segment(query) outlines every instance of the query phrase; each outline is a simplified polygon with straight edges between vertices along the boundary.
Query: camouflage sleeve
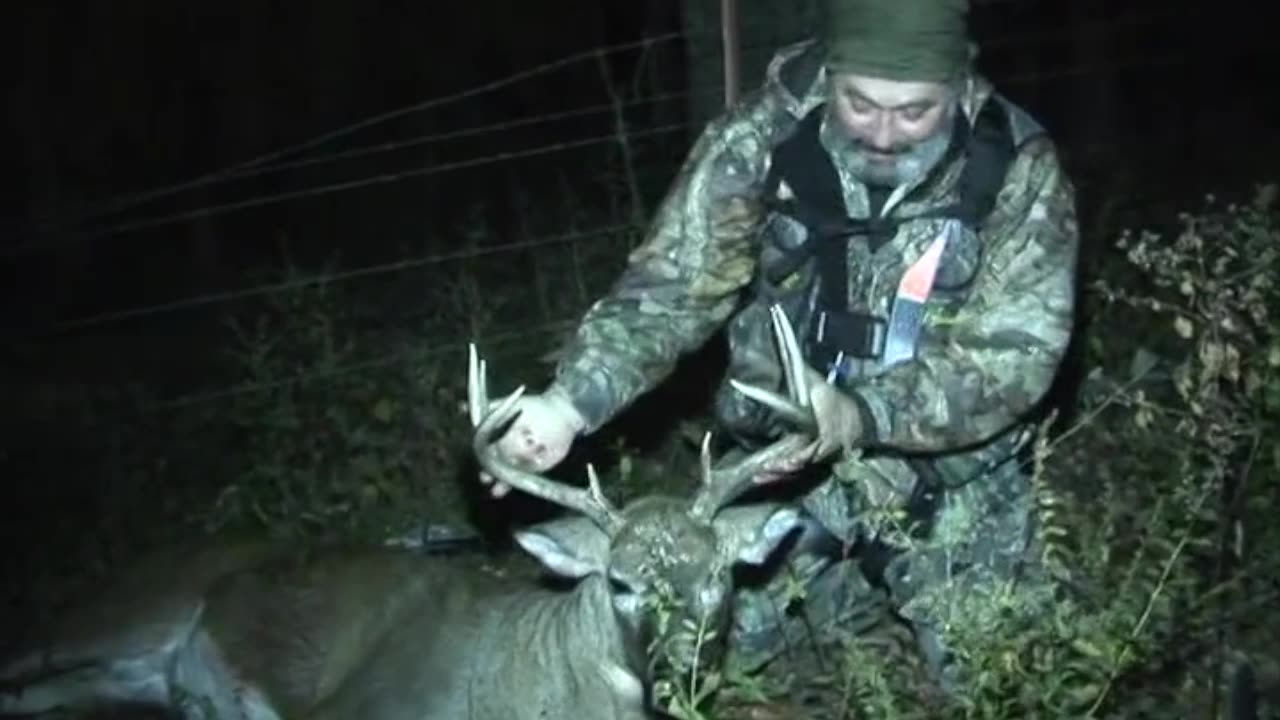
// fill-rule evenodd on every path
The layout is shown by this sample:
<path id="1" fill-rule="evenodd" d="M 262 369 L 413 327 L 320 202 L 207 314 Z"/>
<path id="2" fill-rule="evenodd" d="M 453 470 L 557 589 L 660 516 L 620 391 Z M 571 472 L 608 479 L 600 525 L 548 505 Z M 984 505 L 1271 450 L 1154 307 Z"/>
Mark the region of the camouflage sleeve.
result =
<path id="1" fill-rule="evenodd" d="M 668 375 L 681 354 L 697 349 L 725 322 L 735 308 L 741 290 L 749 283 L 755 271 L 757 239 L 765 214 L 760 198 L 767 156 L 764 134 L 743 110 L 714 120 L 699 138 L 663 202 L 645 241 L 628 257 L 628 265 L 609 293 L 591 306 L 561 355 L 552 389 L 564 392 L 586 420 L 586 433 L 595 430 Z"/>
<path id="2" fill-rule="evenodd" d="M 938 451 L 983 441 L 1010 427 L 1048 391 L 1068 345 L 1075 309 L 1075 275 L 1079 244 L 1074 188 L 1062 169 L 1050 139 L 1040 137 L 1026 144 L 1015 160 L 983 236 L 985 258 L 967 298 L 959 310 L 943 318 L 928 314 L 915 360 L 896 367 L 853 388 L 873 423 L 867 443 L 910 451 Z"/>

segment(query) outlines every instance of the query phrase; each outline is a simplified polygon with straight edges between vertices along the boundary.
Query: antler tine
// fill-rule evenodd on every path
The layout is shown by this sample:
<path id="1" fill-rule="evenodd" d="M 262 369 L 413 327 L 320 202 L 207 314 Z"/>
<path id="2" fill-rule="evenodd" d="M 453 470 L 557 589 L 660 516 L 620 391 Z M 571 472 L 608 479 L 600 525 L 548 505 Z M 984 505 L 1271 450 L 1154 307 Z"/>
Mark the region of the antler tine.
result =
<path id="1" fill-rule="evenodd" d="M 769 309 L 781 361 L 783 378 L 788 392 L 787 397 L 759 387 L 731 380 L 733 387 L 747 396 L 775 410 L 783 419 L 796 426 L 800 432 L 789 434 L 727 467 L 711 470 L 709 456 L 709 435 L 704 438 L 702 449 L 703 487 L 691 511 L 697 517 L 708 519 L 752 485 L 756 476 L 777 462 L 798 452 L 811 443 L 818 427 L 809 399 L 808 383 L 803 356 L 789 320 L 779 306 L 775 305 Z"/>
<path id="2" fill-rule="evenodd" d="M 700 452 L 700 464 L 702 481 L 704 485 L 709 485 L 714 477 L 710 452 L 710 445 L 712 437 L 711 432 L 706 432 L 701 443 Z"/>
<path id="3" fill-rule="evenodd" d="M 621 523 L 621 517 L 617 510 L 605 497 L 594 469 L 588 468 L 589 487 L 585 489 L 564 484 L 518 467 L 502 459 L 491 440 L 495 429 L 506 424 L 519 413 L 515 405 L 526 389 L 522 385 L 492 408 L 488 395 L 484 361 L 479 359 L 475 345 L 470 344 L 468 388 L 469 412 L 474 429 L 472 448 L 481 467 L 495 478 L 523 492 L 583 514 L 611 534 Z"/>
<path id="4" fill-rule="evenodd" d="M 588 489 L 594 503 L 600 507 L 610 519 L 610 524 L 616 524 L 620 522 L 620 515 L 615 507 L 608 499 L 604 493 L 601 485 L 599 477 L 593 465 L 589 463 L 587 464 L 588 484 Z"/>
<path id="5" fill-rule="evenodd" d="M 790 397 L 785 397 L 772 391 L 731 379 L 732 386 L 746 396 L 767 406 L 788 422 L 807 433 L 817 433 L 817 422 L 810 405 L 805 365 L 798 341 L 788 318 L 779 306 L 773 305 L 770 311 L 775 340 L 779 350 L 783 375 Z"/>
<path id="6" fill-rule="evenodd" d="M 487 374 L 486 364 L 478 356 L 478 352 L 474 343 L 469 343 L 468 407 L 471 423 L 474 429 L 480 425 L 488 405 Z"/>

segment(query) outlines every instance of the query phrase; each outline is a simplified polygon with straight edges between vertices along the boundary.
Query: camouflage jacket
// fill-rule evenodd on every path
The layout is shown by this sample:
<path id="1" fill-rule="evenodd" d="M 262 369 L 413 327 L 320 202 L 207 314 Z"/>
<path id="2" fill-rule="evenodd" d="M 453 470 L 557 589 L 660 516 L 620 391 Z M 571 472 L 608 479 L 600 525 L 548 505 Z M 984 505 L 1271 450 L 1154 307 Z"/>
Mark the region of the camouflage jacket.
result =
<path id="1" fill-rule="evenodd" d="M 561 355 L 553 387 L 567 394 L 593 431 L 667 376 L 681 354 L 696 349 L 730 321 L 731 376 L 762 384 L 777 384 L 776 357 L 770 341 L 765 303 L 782 300 L 792 313 L 803 309 L 806 269 L 775 287 L 765 287 L 759 271 L 774 246 L 797 234 L 766 208 L 762 195 L 771 151 L 809 110 L 826 101 L 821 71 L 802 92 L 793 92 L 784 80 L 790 63 L 813 46 L 808 42 L 782 49 L 771 62 L 764 85 L 707 126 L 674 181 L 644 242 L 629 257 L 628 266 L 610 292 L 591 306 Z M 1019 148 L 981 235 L 948 247 L 938 271 L 938 284 L 965 289 L 931 294 L 914 359 L 888 368 L 866 366 L 844 386 L 865 412 L 865 445 L 929 452 L 979 443 L 1011 427 L 1047 390 L 1067 347 L 1073 320 L 1078 237 L 1073 187 L 1060 166 L 1054 145 L 1027 115 L 999 97 L 985 79 L 974 76 L 960 101 L 966 120 L 972 121 L 985 102 L 1006 102 Z M 940 230 L 938 219 L 904 222 L 890 242 L 871 253 L 866 244 L 849 243 L 849 307 L 886 316 L 900 277 Z M 883 213 L 906 217 L 953 200 L 962 159 L 949 155 L 914 187 L 897 188 L 884 207 Z M 866 218 L 869 204 L 866 189 L 840 169 L 849 216 Z M 722 421 L 745 426 L 757 410 L 741 400 L 719 400 Z"/>

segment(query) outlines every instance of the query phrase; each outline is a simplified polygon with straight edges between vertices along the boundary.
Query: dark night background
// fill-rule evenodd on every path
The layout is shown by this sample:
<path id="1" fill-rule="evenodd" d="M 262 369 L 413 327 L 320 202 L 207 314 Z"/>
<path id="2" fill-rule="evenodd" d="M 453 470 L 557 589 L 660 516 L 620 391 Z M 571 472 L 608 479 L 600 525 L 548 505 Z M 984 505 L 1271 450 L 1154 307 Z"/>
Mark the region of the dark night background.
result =
<path id="1" fill-rule="evenodd" d="M 277 264 L 285 246 L 295 262 L 307 264 L 339 254 L 352 267 L 403 259 L 407 250 L 448 245 L 431 237 L 482 215 L 494 238 L 512 238 L 528 203 L 545 208 L 547 185 L 565 183 L 587 208 L 599 209 L 599 173 L 610 161 L 614 96 L 623 100 L 647 203 L 654 201 L 721 92 L 716 2 L 696 4 L 639 0 L 628 3 L 333 3 L 305 9 L 284 3 L 17 3 L 6 7 L 5 46 L 11 52 L 5 156 L 14 179 L 3 200 L 8 335 L 20 341 L 106 311 L 146 306 L 243 286 L 245 271 Z M 1081 187 L 1086 217 L 1108 203 L 1132 204 L 1138 195 L 1183 198 L 1255 177 L 1254 169 L 1267 167 L 1272 119 L 1266 79 L 1275 59 L 1262 40 L 1262 25 L 1243 3 L 995 1 L 974 8 L 984 71 L 1052 128 Z M 777 44 L 802 37 L 813 3 L 743 10 L 744 86 L 757 83 L 764 56 Z M 338 136 L 260 164 L 285 168 L 194 187 L 108 212 L 114 203 L 157 189 L 170 188 L 331 135 Z M 156 314 L 145 322 L 92 326 L 73 333 L 189 331 L 200 311 Z M 529 76 L 461 99 L 435 102 L 522 73 Z M 563 142 L 580 146 L 509 159 L 488 159 L 503 153 L 538 151 Z M 613 87 L 606 86 L 595 50 L 630 45 L 604 55 Z M 546 230 L 563 231 L 567 218 L 550 218 Z M 516 127 L 476 132 L 480 128 L 514 122 Z M 350 152 L 383 145 L 383 152 Z"/>
<path id="2" fill-rule="evenodd" d="M 360 412 L 336 420 L 332 407 L 395 400 L 386 442 L 281 451 L 276 461 L 338 476 L 331 453 L 364 453 L 419 490 L 446 453 L 429 444 L 466 435 L 452 389 L 465 372 L 459 345 L 478 335 L 502 368 L 500 386 L 543 382 L 556 337 L 614 277 L 638 232 L 632 224 L 653 209 L 708 115 L 722 102 L 718 1 L 549 2 L 202 2 L 19 0 L 0 11 L 8 108 L 0 147 L 9 181 L 0 197 L 0 366 L 5 416 L 0 454 L 4 530 L 16 598 L 18 579 L 107 566 L 126 551 L 125 530 L 156 541 L 161 512 L 175 521 L 201 514 L 223 486 L 274 453 L 263 438 L 348 432 Z M 1165 223 L 1208 193 L 1241 193 L 1273 177 L 1277 159 L 1276 52 L 1259 3 L 992 0 L 973 9 L 983 71 L 1051 130 L 1078 187 L 1088 272 L 1108 262 L 1104 247 L 1123 226 Z M 764 60 L 777 45 L 803 38 L 817 3 L 740 0 L 744 90 L 759 82 Z M 266 324 L 257 364 L 228 359 L 230 318 Z M 313 316 L 276 283 L 325 274 L 341 277 L 333 283 L 294 283 L 305 292 L 332 286 Z M 307 385 L 316 395 L 301 399 L 279 389 L 305 374 L 341 380 Z M 315 333 L 320 325 L 354 344 L 332 355 Z M 298 499 L 274 496 L 282 518 Z M 277 419 L 286 404 L 300 417 Z"/>

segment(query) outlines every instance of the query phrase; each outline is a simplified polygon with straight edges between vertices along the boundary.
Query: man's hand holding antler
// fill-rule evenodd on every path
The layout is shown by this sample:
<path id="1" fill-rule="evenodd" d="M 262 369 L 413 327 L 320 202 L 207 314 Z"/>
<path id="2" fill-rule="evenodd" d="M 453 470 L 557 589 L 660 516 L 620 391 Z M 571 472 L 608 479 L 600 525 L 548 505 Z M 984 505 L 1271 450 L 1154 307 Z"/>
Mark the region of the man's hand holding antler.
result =
<path id="1" fill-rule="evenodd" d="M 810 379 L 810 405 L 818 427 L 818 436 L 811 448 L 813 453 L 808 462 L 822 462 L 841 449 L 847 451 L 857 448 L 863 439 L 864 429 L 862 411 L 855 400 L 835 386 L 827 382 L 814 370 L 806 368 L 806 373 Z"/>
<path id="2" fill-rule="evenodd" d="M 794 389 L 794 399 L 734 380 L 730 382 L 743 394 L 769 407 L 788 424 L 815 439 L 797 452 L 782 458 L 765 469 L 759 480 L 766 482 L 782 475 L 794 473 L 806 465 L 826 460 L 839 450 L 852 450 L 859 447 L 865 432 L 862 413 L 857 401 L 827 381 L 804 362 L 793 329 L 781 308 L 775 306 L 770 309 L 773 328 L 787 385 Z"/>

